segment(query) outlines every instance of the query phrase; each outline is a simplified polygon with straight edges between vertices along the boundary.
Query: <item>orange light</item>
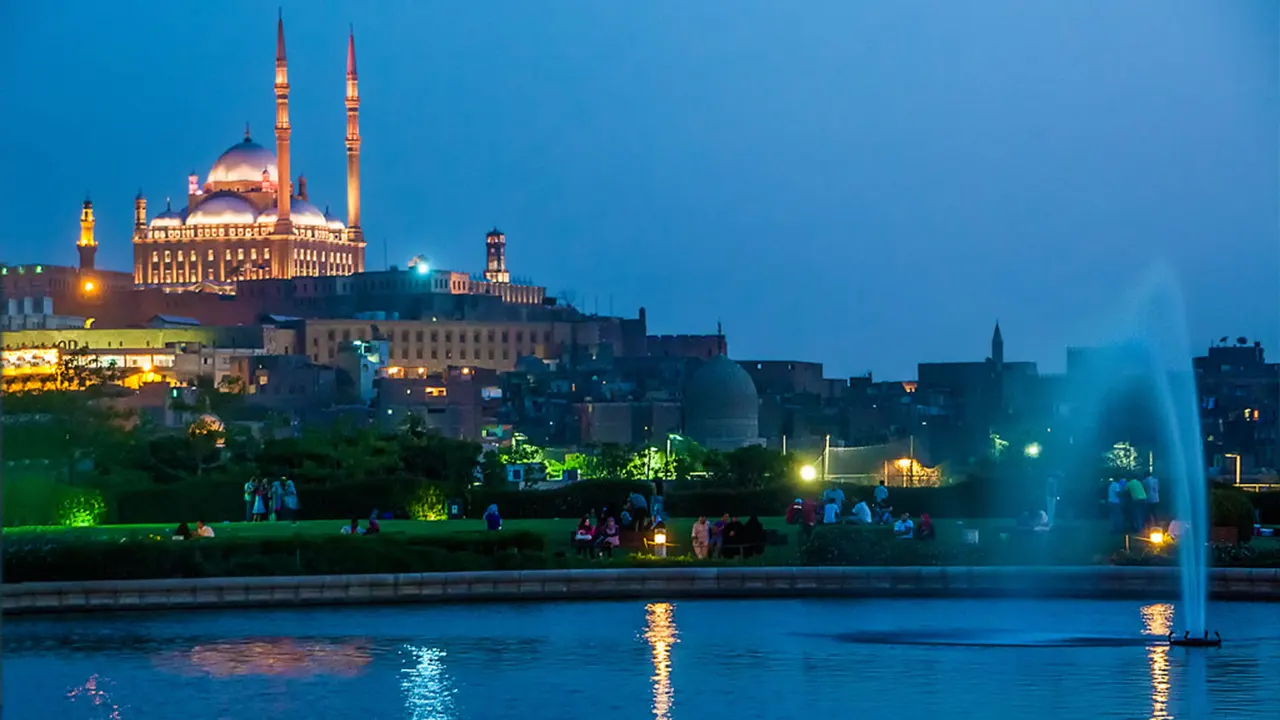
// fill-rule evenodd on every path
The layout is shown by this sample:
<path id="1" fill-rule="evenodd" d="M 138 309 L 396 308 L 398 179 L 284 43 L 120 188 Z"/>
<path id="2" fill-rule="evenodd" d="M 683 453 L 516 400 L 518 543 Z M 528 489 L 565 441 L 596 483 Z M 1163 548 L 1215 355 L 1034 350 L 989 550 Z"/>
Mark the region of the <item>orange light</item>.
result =
<path id="1" fill-rule="evenodd" d="M 903 470 L 908 469 L 911 465 L 912 461 L 908 458 L 901 458 L 896 461 L 896 465 Z"/>
<path id="2" fill-rule="evenodd" d="M 86 280 L 83 284 L 83 288 L 85 292 L 93 292 L 96 288 L 96 284 L 91 280 Z"/>

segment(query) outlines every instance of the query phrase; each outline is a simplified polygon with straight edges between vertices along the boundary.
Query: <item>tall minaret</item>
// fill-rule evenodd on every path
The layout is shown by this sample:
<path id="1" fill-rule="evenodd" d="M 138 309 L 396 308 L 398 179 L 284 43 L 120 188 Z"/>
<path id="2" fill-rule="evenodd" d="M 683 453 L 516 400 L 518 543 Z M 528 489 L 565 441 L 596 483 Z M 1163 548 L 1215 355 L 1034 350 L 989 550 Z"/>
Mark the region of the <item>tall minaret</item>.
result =
<path id="1" fill-rule="evenodd" d="M 1004 359 L 1004 344 L 1000 327 L 997 321 L 993 334 L 991 342 L 991 357 L 996 367 L 997 372 L 1002 371 Z"/>
<path id="2" fill-rule="evenodd" d="M 359 239 L 361 223 L 360 214 L 360 188 L 359 153 L 361 141 L 358 121 L 359 99 L 357 70 L 353 28 L 351 29 L 348 42 L 345 103 L 347 114 L 346 149 L 347 155 L 347 193 L 348 227 L 352 232 L 354 239 Z"/>
<path id="3" fill-rule="evenodd" d="M 288 114 L 288 101 L 289 89 L 282 13 L 278 20 L 277 49 L 274 90 L 276 98 L 277 114 L 276 127 L 278 180 L 277 185 L 277 219 L 274 230 L 275 234 L 291 234 L 290 203 L 292 190 L 289 149 L 291 131 Z"/>
<path id="4" fill-rule="evenodd" d="M 147 221 L 147 202 L 143 194 L 140 188 L 135 198 L 135 228 L 145 228 Z"/>
<path id="5" fill-rule="evenodd" d="M 77 248 L 79 255 L 80 270 L 93 270 L 95 266 L 95 260 L 97 245 L 94 234 L 95 221 L 92 202 L 90 199 L 86 198 L 83 204 L 80 219 L 80 237 L 77 243 Z"/>

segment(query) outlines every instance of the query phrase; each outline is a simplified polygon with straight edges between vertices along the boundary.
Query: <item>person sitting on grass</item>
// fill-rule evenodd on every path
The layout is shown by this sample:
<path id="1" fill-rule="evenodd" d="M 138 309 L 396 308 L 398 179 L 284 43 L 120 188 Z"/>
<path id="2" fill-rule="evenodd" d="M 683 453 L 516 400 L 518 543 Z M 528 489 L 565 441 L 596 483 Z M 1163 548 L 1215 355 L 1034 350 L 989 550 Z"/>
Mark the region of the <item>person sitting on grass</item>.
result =
<path id="1" fill-rule="evenodd" d="M 743 543 L 743 557 L 747 558 L 763 554 L 767 541 L 767 533 L 757 515 L 752 515 L 744 526 L 742 533 Z"/>
<path id="2" fill-rule="evenodd" d="M 872 524 L 872 515 L 870 507 L 865 500 L 860 500 L 853 509 L 849 522 L 856 525 L 868 525 Z"/>
<path id="3" fill-rule="evenodd" d="M 502 519 L 496 504 L 491 504 L 483 515 L 488 530 L 493 531 L 501 530 L 502 524 Z"/>
<path id="4" fill-rule="evenodd" d="M 917 538 L 921 540 L 936 540 L 936 530 L 928 513 L 924 513 L 921 517 L 921 521 L 916 534 Z"/>
<path id="5" fill-rule="evenodd" d="M 198 520 L 196 524 L 196 536 L 204 538 L 211 538 L 215 536 L 214 530 L 202 520 Z"/>
<path id="6" fill-rule="evenodd" d="M 349 526 L 344 526 L 341 530 L 341 534 L 360 535 L 364 534 L 364 530 L 359 525 L 359 518 L 352 519 Z"/>
<path id="7" fill-rule="evenodd" d="M 368 522 L 368 528 L 366 529 L 364 534 L 369 535 L 380 533 L 380 525 L 378 519 L 378 510 L 375 508 L 371 513 Z"/>
<path id="8" fill-rule="evenodd" d="M 178 540 L 186 540 L 191 538 L 192 534 L 187 522 L 182 522 L 175 530 L 171 539 Z"/>
<path id="9" fill-rule="evenodd" d="M 1039 511 L 1035 518 L 1034 523 L 1031 529 L 1035 532 L 1048 532 L 1051 527 L 1049 522 L 1047 513 L 1044 511 Z"/>
<path id="10" fill-rule="evenodd" d="M 606 554 L 612 557 L 612 550 L 620 546 L 620 532 L 619 527 L 613 517 L 608 517 L 605 522 L 597 531 L 594 543 L 596 548 L 600 554 Z"/>
<path id="11" fill-rule="evenodd" d="M 590 521 L 589 516 L 584 515 L 581 519 L 574 535 L 574 544 L 579 556 L 589 554 L 592 541 L 594 537 L 594 529 Z"/>
<path id="12" fill-rule="evenodd" d="M 894 525 L 894 534 L 897 539 L 914 539 L 914 524 L 911 519 L 909 513 L 903 513 L 898 521 Z"/>
<path id="13" fill-rule="evenodd" d="M 737 516 L 733 516 L 728 524 L 725 525 L 723 533 L 723 545 L 721 549 L 722 557 L 729 558 L 735 558 L 741 556 L 744 548 L 744 535 L 745 527 L 739 520 Z"/>
<path id="14" fill-rule="evenodd" d="M 838 501 L 835 497 L 828 497 L 824 506 L 823 519 L 823 524 L 837 524 L 839 521 L 839 511 L 840 509 Z"/>

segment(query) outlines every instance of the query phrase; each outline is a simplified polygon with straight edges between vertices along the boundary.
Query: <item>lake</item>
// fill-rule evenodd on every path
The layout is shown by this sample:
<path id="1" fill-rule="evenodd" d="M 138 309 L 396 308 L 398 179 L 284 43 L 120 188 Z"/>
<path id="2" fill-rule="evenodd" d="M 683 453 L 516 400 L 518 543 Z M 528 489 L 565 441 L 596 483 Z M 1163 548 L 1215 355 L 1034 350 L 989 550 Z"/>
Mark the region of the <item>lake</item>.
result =
<path id="1" fill-rule="evenodd" d="M 567 718 L 652 719 L 865 717 L 922 718 L 1253 718 L 1271 715 L 1280 704 L 1280 605 L 1224 602 L 1210 606 L 1211 624 L 1226 640 L 1221 650 L 1169 649 L 1162 637 L 1179 624 L 1173 604 L 1119 601 L 989 600 L 805 600 L 529 603 L 204 611 L 6 619 L 3 626 L 5 718 L 229 719 L 286 717 L 439 720 L 459 718 Z"/>

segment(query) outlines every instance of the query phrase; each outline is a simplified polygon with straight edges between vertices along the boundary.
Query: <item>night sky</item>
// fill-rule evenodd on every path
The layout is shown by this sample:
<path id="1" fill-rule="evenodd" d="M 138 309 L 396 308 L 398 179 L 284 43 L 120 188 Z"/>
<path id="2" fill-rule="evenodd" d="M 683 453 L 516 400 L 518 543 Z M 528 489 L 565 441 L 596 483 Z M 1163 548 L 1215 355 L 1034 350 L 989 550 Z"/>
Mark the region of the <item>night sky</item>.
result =
<path id="1" fill-rule="evenodd" d="M 994 321 L 1003 327 L 1007 356 L 1061 368 L 1066 344 L 1087 343 L 1153 262 L 1168 261 L 1185 289 L 1192 341 L 1199 347 L 1222 335 L 1257 337 L 1280 357 L 1280 200 L 1280 4 L 1270 0 L 997 0 L 744 2 L 284 2 L 289 61 L 294 172 L 306 174 L 312 203 L 345 214 L 344 69 L 347 23 L 355 25 L 360 70 L 364 223 L 371 269 L 421 253 L 438 268 L 481 270 L 484 233 L 495 224 L 508 234 L 509 268 L 587 309 L 630 315 L 647 306 L 651 333 L 712 333 L 721 319 L 735 358 L 822 360 L 831 377 L 872 371 L 881 379 L 914 377 L 915 362 L 983 358 Z M 74 264 L 79 204 L 88 190 L 96 204 L 100 265 L 129 270 L 133 195 L 142 187 L 155 214 L 169 194 L 181 205 L 188 171 L 204 176 L 219 153 L 241 139 L 246 120 L 260 143 L 273 146 L 274 2 L 6 2 L 0 10 L 0 58 L 8 69 L 0 125 L 3 261 Z"/>

